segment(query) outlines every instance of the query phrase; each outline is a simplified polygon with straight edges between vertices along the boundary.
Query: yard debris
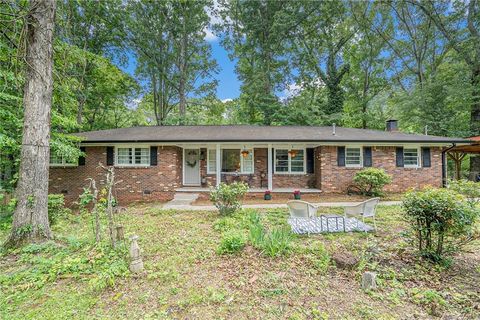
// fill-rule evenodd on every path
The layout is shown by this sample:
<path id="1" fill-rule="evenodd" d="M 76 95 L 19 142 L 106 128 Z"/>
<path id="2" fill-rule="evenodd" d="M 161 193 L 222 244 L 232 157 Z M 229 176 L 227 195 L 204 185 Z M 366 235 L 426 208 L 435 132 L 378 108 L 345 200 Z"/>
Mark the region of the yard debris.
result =
<path id="1" fill-rule="evenodd" d="M 376 273 L 372 272 L 365 272 L 364 274 L 363 272 L 361 286 L 363 290 L 374 290 L 377 288 L 376 279 Z"/>

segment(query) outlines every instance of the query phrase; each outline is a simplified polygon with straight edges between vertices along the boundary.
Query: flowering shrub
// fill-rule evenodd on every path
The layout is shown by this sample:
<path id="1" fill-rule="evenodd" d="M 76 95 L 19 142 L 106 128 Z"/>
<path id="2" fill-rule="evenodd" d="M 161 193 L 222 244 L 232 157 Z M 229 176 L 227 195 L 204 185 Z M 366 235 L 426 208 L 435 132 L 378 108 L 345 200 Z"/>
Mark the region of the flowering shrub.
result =
<path id="1" fill-rule="evenodd" d="M 228 215 L 232 214 L 239 209 L 241 205 L 241 201 L 248 190 L 248 184 L 241 182 L 235 182 L 230 184 L 220 183 L 220 185 L 210 191 L 210 199 L 218 209 L 221 215 Z"/>
<path id="2" fill-rule="evenodd" d="M 453 253 L 457 251 L 463 246 L 476 238 L 474 224 L 479 214 L 478 209 L 469 205 L 464 196 L 448 189 L 437 189 L 428 187 L 421 191 L 411 191 L 407 193 L 403 201 L 403 207 L 405 212 L 405 216 L 410 225 L 419 250 L 422 255 L 436 262 L 442 261 L 445 255 Z"/>

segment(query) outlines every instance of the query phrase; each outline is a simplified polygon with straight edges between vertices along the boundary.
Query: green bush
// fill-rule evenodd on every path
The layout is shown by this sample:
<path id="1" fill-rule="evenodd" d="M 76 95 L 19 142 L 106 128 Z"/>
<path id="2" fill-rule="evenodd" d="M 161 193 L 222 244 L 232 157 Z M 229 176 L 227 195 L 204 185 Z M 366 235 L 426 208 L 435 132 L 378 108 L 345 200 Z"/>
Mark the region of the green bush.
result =
<path id="1" fill-rule="evenodd" d="M 63 218 L 66 216 L 69 211 L 69 209 L 65 208 L 64 194 L 49 194 L 48 197 L 48 216 L 50 225 L 54 225 L 58 220 L 58 219 Z"/>
<path id="2" fill-rule="evenodd" d="M 478 216 L 478 210 L 470 205 L 465 201 L 465 197 L 449 189 L 437 189 L 428 187 L 421 191 L 411 191 L 406 194 L 403 201 L 403 206 L 405 215 L 411 226 L 420 253 L 431 260 L 437 262 L 442 262 L 446 255 L 457 251 L 463 246 L 475 238 L 474 222 Z"/>
<path id="3" fill-rule="evenodd" d="M 386 173 L 385 170 L 377 168 L 366 168 L 356 173 L 353 179 L 356 184 L 359 188 L 362 194 L 368 196 L 379 196 L 383 194 L 383 187 L 391 182 L 391 176 Z"/>
<path id="4" fill-rule="evenodd" d="M 218 254 L 231 254 L 236 253 L 240 251 L 244 248 L 246 243 L 245 238 L 243 234 L 237 231 L 230 231 L 224 235 L 218 248 L 217 251 Z"/>
<path id="5" fill-rule="evenodd" d="M 456 192 L 465 196 L 469 202 L 471 206 L 475 206 L 479 204 L 480 198 L 480 183 L 472 181 L 466 180 L 450 180 L 448 183 L 448 189 L 452 190 Z"/>
<path id="6" fill-rule="evenodd" d="M 236 211 L 241 207 L 241 201 L 248 190 L 248 185 L 242 182 L 235 182 L 231 184 L 220 183 L 220 185 L 210 191 L 210 199 L 219 210 L 220 214 L 224 215 L 228 215 L 232 214 Z"/>

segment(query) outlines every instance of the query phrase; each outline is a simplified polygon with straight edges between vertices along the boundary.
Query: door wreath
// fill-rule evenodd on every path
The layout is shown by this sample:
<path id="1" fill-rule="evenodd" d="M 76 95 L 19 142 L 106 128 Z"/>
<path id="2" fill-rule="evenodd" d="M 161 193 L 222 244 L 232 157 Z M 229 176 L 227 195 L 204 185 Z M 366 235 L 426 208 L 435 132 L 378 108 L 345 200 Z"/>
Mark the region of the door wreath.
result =
<path id="1" fill-rule="evenodd" d="M 187 155 L 186 162 L 187 165 L 193 168 L 194 167 L 196 166 L 197 162 L 197 152 L 193 151 L 189 151 Z"/>

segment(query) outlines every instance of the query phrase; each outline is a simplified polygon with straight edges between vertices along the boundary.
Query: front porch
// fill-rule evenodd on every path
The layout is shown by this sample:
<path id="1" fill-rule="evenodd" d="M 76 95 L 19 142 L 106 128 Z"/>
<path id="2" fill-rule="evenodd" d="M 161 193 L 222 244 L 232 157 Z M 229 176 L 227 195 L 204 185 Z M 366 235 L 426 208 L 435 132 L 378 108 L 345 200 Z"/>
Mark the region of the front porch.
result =
<path id="1" fill-rule="evenodd" d="M 318 194 L 322 192 L 320 189 L 312 188 L 275 188 L 269 191 L 272 193 L 292 193 L 297 190 L 304 194 Z M 175 189 L 176 192 L 185 193 L 206 193 L 210 192 L 210 188 L 206 187 L 182 187 Z M 250 193 L 263 193 L 269 189 L 265 188 L 251 188 L 247 191 Z"/>
<path id="2" fill-rule="evenodd" d="M 318 144 L 257 143 L 253 144 L 243 143 L 177 145 L 182 149 L 182 171 L 183 179 L 181 187 L 175 190 L 179 192 L 208 192 L 210 186 L 217 186 L 221 183 L 231 183 L 237 181 L 245 182 L 250 188 L 250 193 L 262 193 L 268 190 L 275 193 L 290 193 L 298 189 L 303 193 L 320 193 L 320 152 Z"/>

